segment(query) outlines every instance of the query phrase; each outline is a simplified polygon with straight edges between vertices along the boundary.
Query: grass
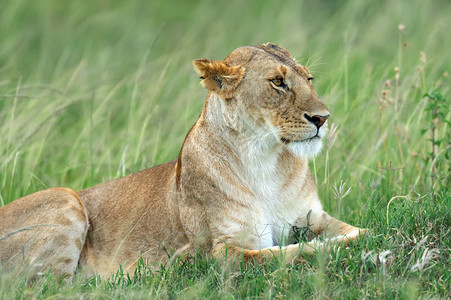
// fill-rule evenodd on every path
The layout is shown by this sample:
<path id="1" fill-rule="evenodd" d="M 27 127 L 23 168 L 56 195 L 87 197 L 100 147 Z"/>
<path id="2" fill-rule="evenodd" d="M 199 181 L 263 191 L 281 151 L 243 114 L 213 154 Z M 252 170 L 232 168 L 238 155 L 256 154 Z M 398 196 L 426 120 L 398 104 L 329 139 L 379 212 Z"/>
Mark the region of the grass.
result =
<path id="1" fill-rule="evenodd" d="M 236 47 L 272 41 L 281 44 L 313 72 L 317 91 L 331 112 L 330 124 L 337 126 L 336 134 L 328 138 L 323 152 L 311 165 L 324 206 L 333 215 L 353 224 L 371 229 L 372 233 L 351 247 L 320 254 L 304 265 L 284 267 L 274 264 L 254 268 L 232 269 L 200 255 L 153 272 L 143 264 L 135 277 L 116 276 L 110 280 L 76 277 L 73 283 L 61 282 L 48 274 L 28 286 L 25 275 L 4 274 L 0 275 L 0 298 L 146 298 L 150 297 L 223 298 L 408 298 L 450 297 L 451 241 L 449 154 L 450 110 L 444 110 L 443 116 L 433 116 L 428 108 L 431 99 L 423 96 L 436 86 L 450 108 L 449 78 L 451 36 L 447 33 L 451 8 L 446 1 L 339 1 L 246 1 L 183 1 L 97 1 L 83 4 L 48 0 L 36 2 L 6 0 L 0 4 L 0 206 L 24 195 L 53 186 L 65 186 L 78 190 L 150 167 L 176 157 L 186 134 L 198 116 L 206 94 L 191 66 L 191 59 L 203 57 L 221 59 Z M 433 147 L 430 139 L 442 141 Z"/>

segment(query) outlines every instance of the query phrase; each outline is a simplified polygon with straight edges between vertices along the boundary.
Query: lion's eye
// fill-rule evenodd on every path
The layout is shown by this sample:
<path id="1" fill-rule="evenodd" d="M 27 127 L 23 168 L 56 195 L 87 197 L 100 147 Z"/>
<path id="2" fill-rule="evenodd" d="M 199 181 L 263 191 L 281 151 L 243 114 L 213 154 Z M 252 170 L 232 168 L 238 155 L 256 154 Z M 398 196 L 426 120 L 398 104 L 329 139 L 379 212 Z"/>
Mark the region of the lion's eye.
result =
<path id="1" fill-rule="evenodd" d="M 309 77 L 307 78 L 309 82 L 311 82 L 315 79 L 313 77 Z"/>
<path id="2" fill-rule="evenodd" d="M 273 79 L 272 82 L 277 86 L 281 86 L 283 84 L 283 80 L 279 79 Z"/>
<path id="3" fill-rule="evenodd" d="M 271 82 L 277 87 L 279 87 L 284 88 L 286 85 L 283 79 L 284 78 L 278 77 L 271 80 Z"/>

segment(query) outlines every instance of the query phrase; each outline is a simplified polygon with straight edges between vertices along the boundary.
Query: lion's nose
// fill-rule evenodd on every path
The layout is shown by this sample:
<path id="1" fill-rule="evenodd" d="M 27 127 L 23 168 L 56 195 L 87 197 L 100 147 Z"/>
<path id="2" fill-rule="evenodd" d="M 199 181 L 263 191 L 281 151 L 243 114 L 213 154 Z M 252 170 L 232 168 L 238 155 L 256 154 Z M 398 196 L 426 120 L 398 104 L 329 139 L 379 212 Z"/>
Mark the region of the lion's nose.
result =
<path id="1" fill-rule="evenodd" d="M 318 129 L 325 123 L 328 118 L 329 118 L 330 114 L 323 116 L 319 115 L 315 115 L 311 117 L 309 115 L 305 114 L 304 113 L 304 117 L 310 122 L 314 124 L 317 128 Z"/>

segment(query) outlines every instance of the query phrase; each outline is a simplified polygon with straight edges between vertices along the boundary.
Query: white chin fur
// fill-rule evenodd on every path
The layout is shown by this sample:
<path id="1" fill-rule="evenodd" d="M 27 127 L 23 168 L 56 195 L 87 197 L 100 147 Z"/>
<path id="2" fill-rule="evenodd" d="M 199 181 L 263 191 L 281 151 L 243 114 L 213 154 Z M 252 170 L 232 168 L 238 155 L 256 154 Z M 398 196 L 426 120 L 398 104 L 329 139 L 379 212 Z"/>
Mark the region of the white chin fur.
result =
<path id="1" fill-rule="evenodd" d="M 321 151 L 322 145 L 322 139 L 318 138 L 313 139 L 305 141 L 297 142 L 290 142 L 290 143 L 286 145 L 287 149 L 291 152 L 296 156 L 301 157 L 315 157 Z"/>

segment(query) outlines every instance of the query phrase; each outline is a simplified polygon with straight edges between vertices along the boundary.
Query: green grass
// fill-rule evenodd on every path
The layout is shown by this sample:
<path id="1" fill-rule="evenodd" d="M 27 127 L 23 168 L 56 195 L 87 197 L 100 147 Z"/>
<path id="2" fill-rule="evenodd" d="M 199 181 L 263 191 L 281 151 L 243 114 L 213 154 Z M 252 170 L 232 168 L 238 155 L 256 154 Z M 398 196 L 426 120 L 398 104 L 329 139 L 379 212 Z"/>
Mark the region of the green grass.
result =
<path id="1" fill-rule="evenodd" d="M 222 59 L 235 48 L 269 41 L 281 44 L 312 71 L 318 93 L 331 111 L 330 123 L 338 126 L 335 143 L 314 160 L 311 165 L 324 206 L 333 215 L 353 224 L 371 229 L 372 233 L 348 249 L 343 248 L 320 254 L 304 265 L 284 267 L 272 263 L 263 267 L 230 269 L 213 260 L 197 256 L 153 272 L 143 265 L 138 275 L 129 279 L 119 276 L 108 281 L 97 278 L 76 278 L 74 283 L 60 282 L 48 274 L 28 286 L 25 275 L 1 274 L 0 279 L 0 298 L 145 298 L 149 297 L 226 298 L 406 298 L 450 297 L 451 249 L 450 141 L 450 109 L 434 121 L 425 94 L 436 86 L 450 108 L 451 98 L 447 73 L 451 70 L 449 22 L 451 7 L 447 1 L 178 1 L 95 1 L 83 3 L 64 1 L 6 1 L 0 2 L 0 206 L 21 196 L 50 187 L 65 186 L 78 190 L 153 166 L 176 157 L 186 134 L 200 113 L 206 93 L 190 63 L 195 58 Z M 334 191 L 341 181 L 351 190 L 347 196 Z M 431 139 L 434 126 L 435 136 L 442 141 L 433 154 Z M 384 261 L 381 256 L 389 249 Z"/>

